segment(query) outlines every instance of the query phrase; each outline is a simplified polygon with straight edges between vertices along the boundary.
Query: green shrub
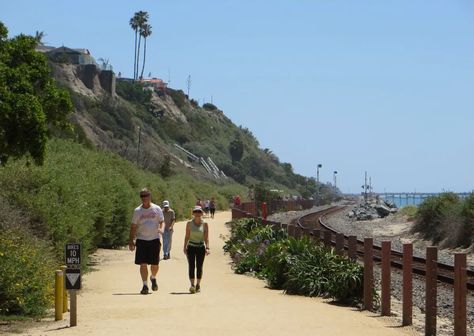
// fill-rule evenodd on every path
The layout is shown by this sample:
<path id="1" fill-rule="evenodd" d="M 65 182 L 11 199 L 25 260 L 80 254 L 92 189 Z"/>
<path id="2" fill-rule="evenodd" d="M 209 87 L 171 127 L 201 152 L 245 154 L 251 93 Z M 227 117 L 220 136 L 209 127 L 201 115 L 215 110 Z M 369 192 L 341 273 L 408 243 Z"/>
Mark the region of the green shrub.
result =
<path id="1" fill-rule="evenodd" d="M 291 294 L 298 294 L 308 296 L 328 296 L 339 302 L 350 303 L 355 303 L 359 302 L 362 296 L 363 280 L 363 270 L 362 266 L 334 253 L 334 250 L 329 250 L 321 246 L 317 246 L 307 250 L 311 253 L 306 253 L 298 257 L 295 256 L 295 260 L 288 272 L 288 280 L 284 286 L 287 292 Z"/>
<path id="2" fill-rule="evenodd" d="M 316 245 L 307 237 L 299 238 L 289 237 L 283 230 L 275 230 L 268 226 L 263 226 L 259 220 L 249 218 L 238 220 L 232 224 L 230 240 L 226 241 L 224 250 L 230 253 L 234 261 L 234 269 L 236 273 L 252 273 L 266 280 L 269 287 L 276 289 L 284 289 L 286 293 L 310 296 L 328 296 L 337 301 L 352 304 L 360 302 L 362 296 L 363 280 L 363 269 L 359 264 L 351 262 L 347 258 L 334 254 L 332 250 L 328 250 L 320 245 Z"/>
<path id="3" fill-rule="evenodd" d="M 231 238 L 225 244 L 224 249 L 236 260 L 234 270 L 240 274 L 250 272 L 257 274 L 263 270 L 264 266 L 264 256 L 268 245 L 286 236 L 285 232 L 281 230 L 274 230 L 269 226 L 263 225 L 259 219 L 243 219 L 236 222 L 231 229 L 232 233 Z"/>
<path id="4" fill-rule="evenodd" d="M 438 196 L 430 197 L 421 204 L 418 209 L 415 225 L 413 227 L 413 232 L 420 232 L 426 240 L 427 239 L 431 240 L 436 244 L 442 241 L 446 236 L 444 231 L 443 233 L 443 225 L 444 219 L 449 218 L 457 211 L 456 209 L 461 203 L 459 197 L 453 193 L 443 193 Z"/>
<path id="5" fill-rule="evenodd" d="M 224 247 L 224 252 L 230 252 L 233 247 L 247 239 L 250 233 L 253 229 L 261 227 L 262 225 L 260 220 L 252 218 L 245 218 L 233 222 L 231 228 L 231 237 L 225 242 Z"/>
<path id="6" fill-rule="evenodd" d="M 472 193 L 466 200 L 461 200 L 455 193 L 443 193 L 438 196 L 431 197 L 424 201 L 419 207 L 416 216 L 416 220 L 414 225 L 412 231 L 420 233 L 424 238 L 430 240 L 435 244 L 439 244 L 443 247 L 468 247 L 473 243 L 474 237 L 474 197 Z"/>
<path id="7" fill-rule="evenodd" d="M 265 266 L 262 271 L 262 275 L 265 277 L 270 288 L 279 289 L 285 289 L 285 286 L 288 280 L 288 272 L 299 256 L 308 254 L 309 242 L 305 239 L 297 239 L 293 237 L 286 237 L 288 238 L 283 238 L 271 244 L 267 249 L 264 258 Z"/>
<path id="8" fill-rule="evenodd" d="M 415 219 L 418 211 L 418 207 L 413 205 L 409 205 L 401 208 L 398 212 L 398 214 L 405 216 L 407 216 L 409 221 L 411 221 Z"/>
<path id="9" fill-rule="evenodd" d="M 42 316 L 51 305 L 53 301 L 53 288 L 54 272 L 57 267 L 54 261 L 54 255 L 51 251 L 51 247 L 47 243 L 35 238 L 23 229 L 19 230 L 6 229 L 0 231 L 0 281 L 0 315 L 7 315 L 16 314 L 32 316 Z"/>
<path id="10" fill-rule="evenodd" d="M 168 87 L 167 92 L 170 95 L 177 107 L 181 109 L 181 108 L 185 107 L 186 103 L 186 97 L 185 93 L 181 90 L 177 90 L 169 89 Z"/>
<path id="11" fill-rule="evenodd" d="M 275 288 L 283 288 L 287 293 L 308 296 L 328 296 L 339 302 L 357 304 L 362 296 L 363 280 L 363 269 L 359 264 L 351 262 L 347 258 L 334 254 L 333 250 L 328 250 L 320 245 L 316 245 L 307 238 L 297 239 L 291 237 L 277 245 L 278 254 L 274 256 L 275 260 L 271 260 L 268 254 L 266 259 L 267 263 L 264 272 L 270 287 Z M 274 252 L 270 245 L 267 251 Z M 286 248 L 280 248 L 286 244 Z"/>
<path id="12" fill-rule="evenodd" d="M 465 200 L 462 208 L 461 213 L 463 217 L 463 220 L 456 233 L 456 246 L 467 247 L 474 243 L 474 193 L 471 193 Z"/>
<path id="13" fill-rule="evenodd" d="M 265 253 L 265 266 L 262 271 L 262 275 L 266 280 L 269 287 L 273 289 L 282 289 L 284 284 L 286 283 L 288 279 L 287 275 L 288 271 L 288 262 L 287 258 L 288 254 L 286 253 L 287 249 L 287 245 L 286 241 L 278 241 L 270 245 L 269 245 Z"/>
<path id="14" fill-rule="evenodd" d="M 166 155 L 164 158 L 163 162 L 160 167 L 159 171 L 161 176 L 165 178 L 171 176 L 172 174 L 171 163 L 171 159 L 169 155 Z"/>
<path id="15" fill-rule="evenodd" d="M 218 108 L 214 105 L 211 103 L 204 103 L 203 106 L 204 109 L 209 110 L 217 110 Z"/>
<path id="16" fill-rule="evenodd" d="M 189 125 L 178 121 L 166 118 L 163 118 L 160 123 L 159 127 L 156 130 L 160 132 L 160 136 L 169 142 L 173 143 L 177 143 L 181 145 L 185 144 L 189 141 L 190 133 Z"/>
<path id="17" fill-rule="evenodd" d="M 245 183 L 246 177 L 240 164 L 240 163 L 236 162 L 235 164 L 225 163 L 221 164 L 220 167 L 225 174 L 229 177 L 233 178 L 236 182 L 241 183 Z"/>
<path id="18" fill-rule="evenodd" d="M 137 104 L 146 104 L 150 103 L 151 98 L 152 94 L 149 90 L 144 89 L 143 84 L 124 81 L 116 81 L 116 93 L 124 99 Z"/>

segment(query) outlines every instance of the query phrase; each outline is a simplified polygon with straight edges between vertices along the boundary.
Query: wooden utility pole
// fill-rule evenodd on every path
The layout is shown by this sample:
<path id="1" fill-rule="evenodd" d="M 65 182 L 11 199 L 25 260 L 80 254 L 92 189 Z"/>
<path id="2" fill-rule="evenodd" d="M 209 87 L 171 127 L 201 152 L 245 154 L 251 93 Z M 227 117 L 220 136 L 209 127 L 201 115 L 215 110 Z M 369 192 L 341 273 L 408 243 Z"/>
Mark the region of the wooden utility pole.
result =
<path id="1" fill-rule="evenodd" d="M 137 154 L 136 163 L 138 167 L 139 161 L 140 150 L 141 138 L 141 129 L 139 125 L 138 130 L 138 139 Z"/>

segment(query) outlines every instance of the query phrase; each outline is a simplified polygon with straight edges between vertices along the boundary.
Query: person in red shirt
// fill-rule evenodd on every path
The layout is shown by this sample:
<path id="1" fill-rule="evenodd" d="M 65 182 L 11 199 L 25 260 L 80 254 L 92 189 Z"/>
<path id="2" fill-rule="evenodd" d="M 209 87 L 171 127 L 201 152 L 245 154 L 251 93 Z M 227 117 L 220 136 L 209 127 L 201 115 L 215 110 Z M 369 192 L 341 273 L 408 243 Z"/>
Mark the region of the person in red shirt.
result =
<path id="1" fill-rule="evenodd" d="M 241 202 L 241 200 L 239 195 L 237 195 L 236 197 L 235 195 L 234 203 L 236 206 L 240 206 Z"/>

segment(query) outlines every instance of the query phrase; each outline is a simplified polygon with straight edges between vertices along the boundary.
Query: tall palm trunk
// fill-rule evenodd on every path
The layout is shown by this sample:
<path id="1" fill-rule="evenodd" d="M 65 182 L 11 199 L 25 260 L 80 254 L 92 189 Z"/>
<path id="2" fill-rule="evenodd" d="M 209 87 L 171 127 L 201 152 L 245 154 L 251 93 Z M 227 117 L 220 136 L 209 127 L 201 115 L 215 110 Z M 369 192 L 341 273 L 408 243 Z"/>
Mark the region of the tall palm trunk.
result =
<path id="1" fill-rule="evenodd" d="M 147 39 L 145 36 L 144 41 L 144 46 L 143 61 L 141 73 L 140 77 L 143 78 L 143 74 L 145 66 L 146 52 Z"/>
<path id="2" fill-rule="evenodd" d="M 138 29 L 135 29 L 135 41 L 134 58 L 134 70 L 133 77 L 134 81 L 136 79 L 136 75 L 137 53 L 137 43 Z"/>
<path id="3" fill-rule="evenodd" d="M 141 39 L 141 35 L 139 35 L 138 42 L 137 60 L 136 69 L 136 78 L 134 79 L 138 79 L 139 67 L 140 51 Z"/>

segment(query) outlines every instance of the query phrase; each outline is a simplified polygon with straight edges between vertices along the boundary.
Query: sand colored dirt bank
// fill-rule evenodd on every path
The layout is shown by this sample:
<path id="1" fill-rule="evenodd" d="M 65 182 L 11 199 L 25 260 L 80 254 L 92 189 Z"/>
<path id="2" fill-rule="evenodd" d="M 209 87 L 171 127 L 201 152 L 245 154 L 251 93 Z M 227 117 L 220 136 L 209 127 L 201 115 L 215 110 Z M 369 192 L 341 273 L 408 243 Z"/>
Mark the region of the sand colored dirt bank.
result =
<path id="1" fill-rule="evenodd" d="M 78 298 L 78 327 L 69 328 L 69 313 L 62 322 L 42 322 L 24 333 L 28 335 L 204 335 L 208 336 L 221 335 L 229 336 L 238 335 L 372 335 L 415 335 L 414 330 L 407 328 L 399 328 L 397 320 L 381 318 L 374 314 L 329 304 L 320 299 L 284 295 L 281 291 L 267 290 L 263 281 L 246 276 L 234 274 L 231 269 L 229 257 L 223 254 L 223 237 L 229 233 L 224 223 L 230 220 L 230 212 L 221 212 L 213 219 L 209 219 L 211 253 L 205 260 L 202 292 L 192 295 L 188 293 L 187 262 L 183 252 L 184 222 L 176 223 L 171 259 L 161 262 L 158 279 L 159 291 L 149 295 L 140 295 L 141 283 L 137 266 L 133 264 L 134 253 L 124 250 L 100 250 L 97 255 L 99 262 L 96 270 L 85 277 L 83 287 Z"/>

